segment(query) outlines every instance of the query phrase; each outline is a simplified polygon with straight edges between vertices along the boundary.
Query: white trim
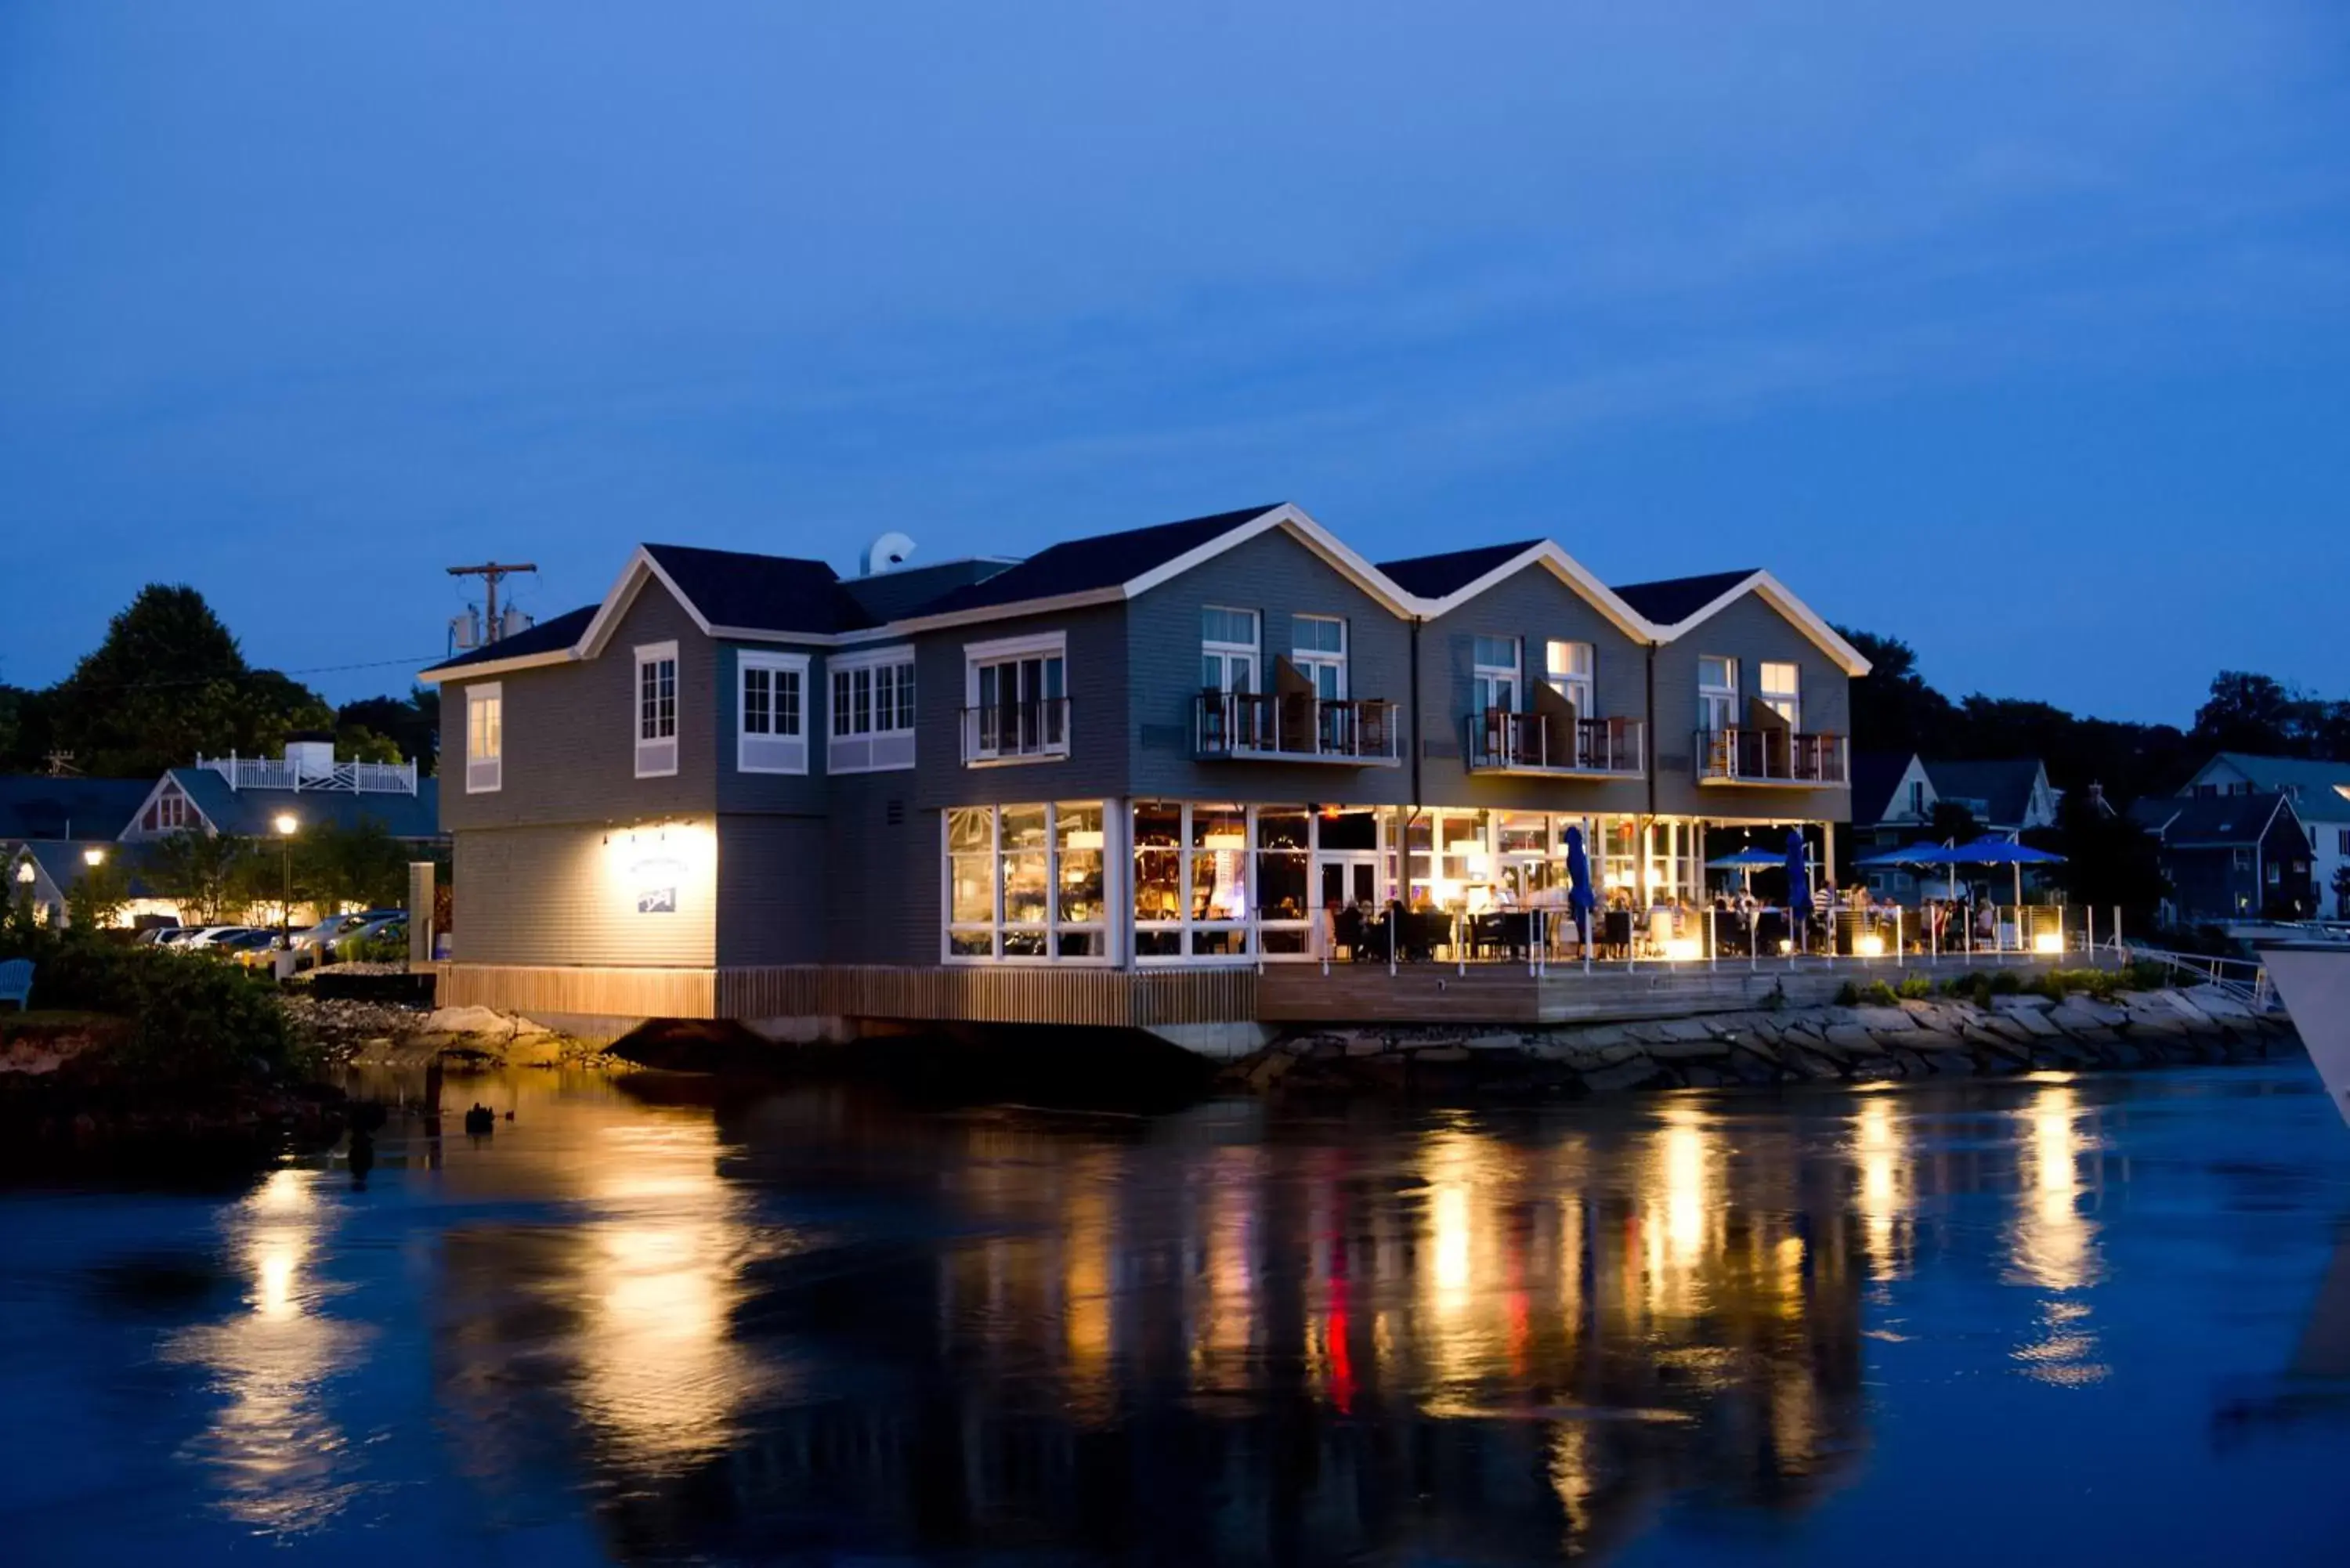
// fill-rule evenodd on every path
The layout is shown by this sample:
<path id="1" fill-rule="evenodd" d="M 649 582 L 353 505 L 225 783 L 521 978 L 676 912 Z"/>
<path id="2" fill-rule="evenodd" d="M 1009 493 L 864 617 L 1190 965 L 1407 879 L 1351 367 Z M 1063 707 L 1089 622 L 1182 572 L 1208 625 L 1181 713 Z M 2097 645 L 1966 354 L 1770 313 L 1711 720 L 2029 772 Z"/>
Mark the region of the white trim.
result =
<path id="1" fill-rule="evenodd" d="M 502 789 L 503 769 L 503 690 L 501 681 L 473 682 L 464 687 L 464 727 L 462 756 L 466 794 L 499 793 Z M 493 703 L 496 704 L 497 747 L 493 753 L 477 757 L 473 752 L 475 708 Z"/>
<path id="2" fill-rule="evenodd" d="M 915 648 L 910 642 L 898 642 L 885 648 L 829 656 L 824 664 L 825 724 L 827 774 L 842 774 L 902 771 L 915 767 L 922 684 L 916 676 Z M 898 680 L 893 679 L 889 726 L 875 723 L 866 731 L 843 732 L 837 726 L 844 711 L 834 691 L 837 680 L 884 669 L 902 670 L 916 687 L 914 724 L 901 728 L 896 722 Z M 868 681 L 868 703 L 879 681 Z"/>
<path id="3" fill-rule="evenodd" d="M 1350 682 L 1350 637 L 1347 617 L 1302 611 L 1290 613 L 1289 658 L 1294 669 L 1315 684 L 1317 699 L 1321 697 L 1320 685 L 1315 672 L 1322 669 L 1334 669 L 1336 674 L 1336 690 L 1329 700 L 1343 701 L 1348 700 Z M 1338 631 L 1338 647 L 1336 651 L 1301 649 L 1296 639 L 1300 621 L 1336 626 Z"/>
<path id="4" fill-rule="evenodd" d="M 1586 600 L 1621 631 L 1637 642 L 1654 643 L 1668 640 L 1662 630 L 1640 614 L 1555 542 L 1544 539 L 1449 595 L 1418 601 L 1419 613 L 1430 621 L 1454 610 L 1538 562 Z"/>
<path id="5" fill-rule="evenodd" d="M 1066 655 L 1066 633 L 1059 630 L 1047 633 L 963 644 L 966 667 L 1012 659 L 1048 654 Z"/>
<path id="6" fill-rule="evenodd" d="M 808 735 L 813 701 L 809 655 L 743 649 L 735 653 L 733 726 L 737 740 L 735 765 L 738 774 L 807 774 Z M 770 731 L 756 733 L 743 729 L 743 711 L 748 673 L 754 670 L 795 676 L 799 688 L 796 727 L 789 734 L 772 727 L 779 710 L 777 683 L 770 680 Z M 766 762 L 754 761 L 754 752 L 769 753 Z"/>
<path id="7" fill-rule="evenodd" d="M 579 657 L 575 646 L 545 652 L 489 660 L 451 668 L 430 667 L 416 672 L 414 678 L 420 684 L 442 685 L 530 669 L 576 662 Z"/>
<path id="8" fill-rule="evenodd" d="M 1119 802 L 1106 799 L 982 804 L 947 807 L 940 810 L 940 961 L 944 965 L 1110 969 L 1122 967 L 1117 949 L 1118 899 L 1123 883 L 1110 817 Z M 991 949 L 986 954 L 953 952 L 955 931 L 978 932 L 981 922 L 955 920 L 951 818 L 960 810 L 988 813 L 989 919 L 985 923 Z M 1045 810 L 1045 912 L 1042 922 L 1007 922 L 1003 904 L 1003 815 L 1012 809 L 1040 809 Z M 1100 814 L 1102 843 L 1091 852 L 1101 856 L 1100 918 L 1093 921 L 1064 921 L 1059 919 L 1062 853 L 1060 812 L 1064 806 L 1093 807 Z M 1063 933 L 1097 935 L 1101 952 L 1064 956 L 1055 950 Z M 1035 954 L 1013 954 L 1003 951 L 1006 934 L 1041 934 L 1046 951 Z"/>
<path id="9" fill-rule="evenodd" d="M 1757 571 L 1683 620 L 1658 628 L 1659 643 L 1674 641 L 1751 592 L 1760 596 L 1840 665 L 1849 678 L 1866 677 L 1872 668 L 1866 658 L 1767 571 Z"/>
<path id="10" fill-rule="evenodd" d="M 964 698 L 959 717 L 961 762 L 965 768 L 1024 765 L 1066 761 L 1072 753 L 1072 713 L 1066 710 L 1059 715 L 1060 732 L 1058 741 L 1041 744 L 1034 751 L 981 752 L 973 722 L 981 704 L 981 672 L 983 668 L 1013 667 L 1015 683 L 1018 665 L 1031 659 L 1060 662 L 1062 691 L 1058 699 L 1033 698 L 1035 702 L 1069 701 L 1066 631 L 1056 631 L 964 645 Z"/>
<path id="11" fill-rule="evenodd" d="M 147 832 L 141 826 L 141 820 L 150 806 L 156 804 L 166 788 L 177 791 L 193 819 L 187 826 L 200 826 L 205 832 L 217 834 L 218 828 L 203 811 L 192 793 L 176 780 L 172 770 L 166 770 L 159 778 L 123 827 L 115 836 L 115 842 L 146 841 Z M 183 828 L 163 829 L 160 827 L 154 831 L 156 836 L 162 836 Z"/>
<path id="12" fill-rule="evenodd" d="M 634 744 L 635 775 L 639 779 L 674 776 L 679 771 L 681 742 L 684 683 L 678 642 L 673 639 L 635 646 L 629 696 L 630 728 Z M 647 736 L 644 732 L 643 686 L 646 669 L 656 668 L 665 660 L 671 667 L 671 688 L 669 734 Z"/>
<path id="13" fill-rule="evenodd" d="M 881 665 L 903 661 L 911 662 L 915 654 L 914 646 L 910 642 L 902 642 L 885 648 L 832 654 L 826 660 L 827 670 L 836 671 L 874 668 Z"/>
<path id="14" fill-rule="evenodd" d="M 878 640 L 901 639 L 911 634 L 1014 618 L 1022 618 L 1120 602 L 1128 597 L 1122 587 L 1113 587 L 898 620 L 878 628 L 840 634 L 828 640 L 835 646 L 854 647 Z"/>

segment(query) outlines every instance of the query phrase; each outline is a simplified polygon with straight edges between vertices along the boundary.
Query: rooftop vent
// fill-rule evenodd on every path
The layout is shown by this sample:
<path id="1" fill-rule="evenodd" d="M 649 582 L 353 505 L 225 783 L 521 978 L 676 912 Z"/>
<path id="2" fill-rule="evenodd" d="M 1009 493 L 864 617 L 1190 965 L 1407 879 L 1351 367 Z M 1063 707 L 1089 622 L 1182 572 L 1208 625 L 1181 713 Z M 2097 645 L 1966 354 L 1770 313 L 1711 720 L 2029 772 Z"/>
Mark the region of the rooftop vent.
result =
<path id="1" fill-rule="evenodd" d="M 899 532 L 888 532 L 874 539 L 866 550 L 861 566 L 860 576 L 869 576 L 893 570 L 904 565 L 915 551 L 915 542 L 909 536 Z"/>

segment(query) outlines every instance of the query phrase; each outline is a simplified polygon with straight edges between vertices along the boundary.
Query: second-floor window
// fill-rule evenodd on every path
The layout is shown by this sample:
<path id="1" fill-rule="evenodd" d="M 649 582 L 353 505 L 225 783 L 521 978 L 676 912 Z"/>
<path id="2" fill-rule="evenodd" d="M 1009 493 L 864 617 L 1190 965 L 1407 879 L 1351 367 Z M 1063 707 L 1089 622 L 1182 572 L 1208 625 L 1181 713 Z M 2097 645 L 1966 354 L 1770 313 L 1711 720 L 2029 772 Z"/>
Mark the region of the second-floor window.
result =
<path id="1" fill-rule="evenodd" d="M 1473 664 L 1474 706 L 1479 712 L 1498 709 L 1513 712 L 1521 707 L 1520 641 L 1513 638 L 1481 636 L 1474 639 L 1472 653 Z"/>
<path id="2" fill-rule="evenodd" d="M 1708 732 L 1719 732 L 1737 728 L 1738 673 L 1736 660 L 1724 657 L 1700 656 L 1698 662 L 1700 728 Z"/>
<path id="3" fill-rule="evenodd" d="M 165 790 L 150 806 L 144 815 L 142 826 L 145 830 L 165 833 L 176 832 L 192 826 L 192 818 L 186 797 L 174 787 Z"/>
<path id="4" fill-rule="evenodd" d="M 806 680 L 809 661 L 806 655 L 745 651 L 738 655 L 738 771 L 749 773 L 806 774 L 806 742 L 805 727 Z"/>
<path id="5" fill-rule="evenodd" d="M 1347 694 L 1346 621 L 1337 618 L 1306 615 L 1292 616 L 1292 662 L 1297 670 L 1314 683 L 1318 699 L 1327 701 L 1344 701 Z"/>
<path id="6" fill-rule="evenodd" d="M 1762 701 L 1779 714 L 1791 729 L 1801 730 L 1800 669 L 1795 663 L 1765 661 L 1760 665 L 1760 696 Z"/>
<path id="7" fill-rule="evenodd" d="M 1201 611 L 1201 682 L 1202 690 L 1239 693 L 1253 693 L 1260 689 L 1258 660 L 1258 614 L 1253 610 L 1206 607 Z"/>
<path id="8" fill-rule="evenodd" d="M 1546 684 L 1574 705 L 1578 718 L 1593 718 L 1594 646 L 1586 642 L 1551 640 L 1546 643 Z"/>
<path id="9" fill-rule="evenodd" d="M 636 691 L 635 773 L 638 777 L 668 776 L 678 773 L 678 644 L 669 642 L 636 648 Z"/>
<path id="10" fill-rule="evenodd" d="M 831 717 L 827 766 L 832 773 L 848 773 L 910 767 L 914 763 L 915 692 L 914 655 L 908 647 L 847 655 L 831 659 Z"/>
<path id="11" fill-rule="evenodd" d="M 1068 749 L 1070 714 L 1066 684 L 1066 641 L 1061 633 L 967 646 L 965 762 L 987 762 L 1065 755 Z"/>
<path id="12" fill-rule="evenodd" d="M 464 777 L 466 793 L 494 793 L 502 788 L 503 720 L 502 684 L 494 682 L 467 686 L 465 692 L 465 723 Z"/>

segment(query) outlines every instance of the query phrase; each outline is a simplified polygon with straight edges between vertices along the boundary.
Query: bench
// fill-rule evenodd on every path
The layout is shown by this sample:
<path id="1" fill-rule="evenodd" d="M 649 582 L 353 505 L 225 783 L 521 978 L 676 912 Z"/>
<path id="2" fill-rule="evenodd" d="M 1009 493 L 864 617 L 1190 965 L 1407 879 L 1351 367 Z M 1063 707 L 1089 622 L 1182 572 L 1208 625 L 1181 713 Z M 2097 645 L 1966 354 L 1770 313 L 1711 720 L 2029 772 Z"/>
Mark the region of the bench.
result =
<path id="1" fill-rule="evenodd" d="M 15 1000 L 20 1012 L 29 1012 L 29 999 L 35 967 L 30 960 L 16 959 L 0 962 L 0 1001 Z"/>

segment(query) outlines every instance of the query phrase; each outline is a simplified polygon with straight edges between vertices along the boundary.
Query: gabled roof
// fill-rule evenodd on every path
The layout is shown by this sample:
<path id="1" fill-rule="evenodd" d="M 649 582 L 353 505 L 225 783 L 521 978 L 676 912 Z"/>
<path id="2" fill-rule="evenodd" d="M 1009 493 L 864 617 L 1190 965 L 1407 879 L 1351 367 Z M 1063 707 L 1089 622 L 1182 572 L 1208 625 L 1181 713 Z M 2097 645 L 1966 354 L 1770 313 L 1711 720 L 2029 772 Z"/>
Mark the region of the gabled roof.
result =
<path id="1" fill-rule="evenodd" d="M 233 789 L 226 779 L 210 768 L 182 767 L 170 770 L 167 774 L 217 832 L 243 836 L 264 836 L 273 832 L 273 819 L 281 812 L 292 813 L 305 826 L 330 822 L 345 829 L 370 820 L 380 822 L 393 838 L 425 841 L 442 836 L 438 817 L 439 789 L 421 787 L 417 794 L 318 790 Z"/>
<path id="2" fill-rule="evenodd" d="M 2338 820 L 2336 799 L 2350 798 L 2350 763 L 2268 756 L 2223 751 L 2216 754 L 2195 777 L 2199 781 L 2214 767 L 2224 764 L 2262 793 L 2292 793 L 2303 815 L 2316 815 L 2327 820 Z M 2193 780 L 2181 792 L 2194 788 Z"/>
<path id="3" fill-rule="evenodd" d="M 1452 593 L 1545 542 L 1538 539 L 1478 547 L 1378 563 L 1379 569 L 1411 594 L 1428 598 L 1440 598 Z"/>
<path id="4" fill-rule="evenodd" d="M 941 615 L 1119 588 L 1132 580 L 1211 544 L 1278 508 L 1274 504 L 1061 542 L 984 580 L 949 592 L 921 608 L 921 615 Z"/>
<path id="5" fill-rule="evenodd" d="M 1659 641 L 1673 641 L 1752 592 L 1794 625 L 1854 679 L 1867 675 L 1871 668 L 1868 659 L 1767 571 L 1758 569 L 1661 580 L 1628 586 L 1616 590 L 1626 602 L 1657 627 Z"/>
<path id="6" fill-rule="evenodd" d="M 1882 823 L 1889 812 L 1897 787 L 1915 759 L 1913 753 L 1856 753 L 1850 758 L 1852 822 L 1857 826 Z"/>
<path id="7" fill-rule="evenodd" d="M 52 886 L 62 895 L 70 896 L 72 890 L 91 869 L 85 853 L 96 848 L 125 873 L 126 889 L 130 898 L 155 898 L 156 892 L 144 875 L 146 858 L 142 846 L 120 845 L 107 839 L 79 838 L 68 840 L 52 838 L 24 841 L 16 846 L 16 854 L 33 859 Z M 13 866 L 16 856 L 13 855 L 4 864 Z"/>
<path id="8" fill-rule="evenodd" d="M 69 833 L 112 838 L 139 813 L 154 782 L 151 778 L 62 777 L 31 774 L 0 774 L 0 839 L 63 839 Z"/>
<path id="9" fill-rule="evenodd" d="M 838 576 L 827 563 L 807 559 L 671 545 L 645 545 L 642 548 L 705 629 L 775 634 L 799 633 L 827 636 L 871 624 L 853 599 L 839 591 Z"/>
<path id="10" fill-rule="evenodd" d="M 1985 761 L 1924 760 L 1924 765 L 1938 798 L 1984 801 L 1988 826 L 2009 827 L 2020 826 L 2027 814 L 2033 788 L 2043 775 L 2041 761 L 2035 757 Z"/>
<path id="11" fill-rule="evenodd" d="M 525 630 L 456 656 L 430 668 L 425 673 L 431 674 L 552 653 L 561 656 L 577 641 L 594 617 L 599 606 L 591 604 L 536 623 Z"/>
<path id="12" fill-rule="evenodd" d="M 1740 589 L 1761 572 L 1757 568 L 1617 586 L 1617 594 L 1646 618 L 1660 626 L 1669 627 L 1688 619 L 1727 595 Z"/>
<path id="13" fill-rule="evenodd" d="M 2257 845 L 2265 837 L 2280 811 L 2291 813 L 2290 802 L 2276 792 L 2251 794 L 2193 797 L 2147 796 L 2131 803 L 2128 817 L 2172 847 L 2230 847 Z"/>

